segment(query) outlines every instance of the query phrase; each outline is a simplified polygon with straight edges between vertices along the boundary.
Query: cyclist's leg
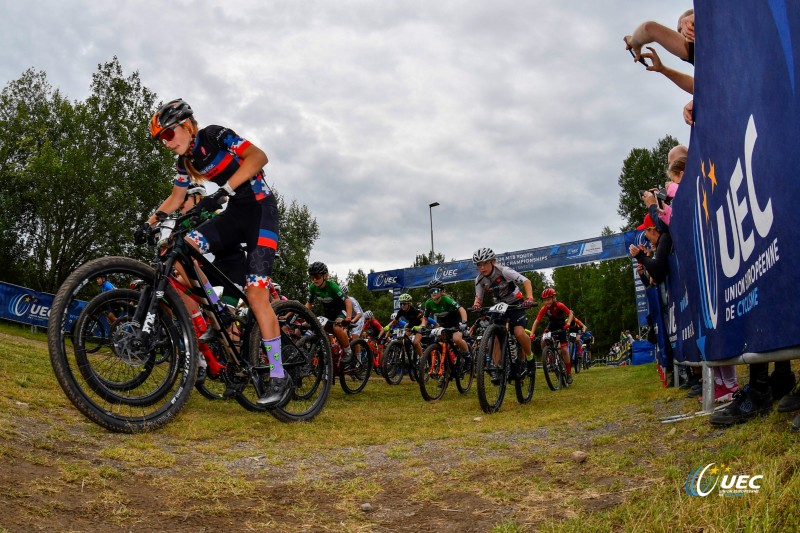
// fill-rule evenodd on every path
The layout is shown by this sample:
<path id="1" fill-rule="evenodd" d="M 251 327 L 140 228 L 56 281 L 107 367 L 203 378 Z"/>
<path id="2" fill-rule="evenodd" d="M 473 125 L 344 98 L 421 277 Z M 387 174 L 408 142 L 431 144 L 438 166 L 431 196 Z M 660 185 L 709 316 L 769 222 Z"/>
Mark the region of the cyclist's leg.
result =
<path id="1" fill-rule="evenodd" d="M 422 335 L 418 333 L 416 333 L 413 338 L 412 343 L 414 347 L 414 349 L 420 359 L 423 355 L 421 344 Z"/>
<path id="2" fill-rule="evenodd" d="M 332 331 L 337 340 L 342 347 L 343 348 L 348 348 L 350 344 L 350 339 L 348 334 L 346 330 L 337 324 L 333 324 Z"/>
<path id="3" fill-rule="evenodd" d="M 525 360 L 531 360 L 533 357 L 530 337 L 525 333 L 525 327 L 527 324 L 527 318 L 523 309 L 515 309 L 510 317 L 510 323 L 513 333 L 519 344 Z"/>
<path id="4" fill-rule="evenodd" d="M 562 359 L 565 365 L 566 370 L 568 377 L 571 373 L 571 365 L 570 356 L 568 351 L 566 341 L 559 344 Z"/>
<path id="5" fill-rule="evenodd" d="M 469 348 L 466 342 L 463 338 L 462 332 L 455 332 L 453 335 L 453 341 L 457 348 L 463 353 L 468 353 Z M 451 353 L 451 358 L 452 362 L 455 362 L 455 353 Z"/>

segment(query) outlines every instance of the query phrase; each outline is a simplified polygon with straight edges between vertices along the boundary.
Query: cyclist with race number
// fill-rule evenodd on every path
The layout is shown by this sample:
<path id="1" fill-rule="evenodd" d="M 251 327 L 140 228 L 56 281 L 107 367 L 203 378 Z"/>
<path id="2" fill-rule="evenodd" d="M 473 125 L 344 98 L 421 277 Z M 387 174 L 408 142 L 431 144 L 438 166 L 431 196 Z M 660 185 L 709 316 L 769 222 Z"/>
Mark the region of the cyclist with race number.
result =
<path id="1" fill-rule="evenodd" d="M 463 338 L 463 332 L 467 330 L 467 314 L 465 309 L 449 296 L 444 295 L 444 284 L 439 280 L 434 279 L 428 285 L 428 293 L 431 297 L 424 303 L 424 316 L 435 320 L 438 326 L 448 328 L 459 328 L 459 331 L 453 332 L 452 337 L 453 342 L 463 355 L 467 354 L 469 350 L 467 343 Z M 452 358 L 451 362 L 455 363 L 455 354 L 451 353 Z"/>
<path id="2" fill-rule="evenodd" d="M 151 118 L 149 127 L 150 135 L 178 156 L 174 183 L 171 194 L 135 233 L 136 242 L 144 242 L 149 229 L 179 207 L 186 200 L 186 192 L 190 184 L 211 180 L 220 187 L 215 193 L 202 199 L 197 208 L 202 211 L 215 211 L 227 202 L 227 210 L 188 234 L 186 240 L 201 253 L 222 251 L 242 242 L 247 244 L 247 273 L 246 290 L 249 305 L 259 326 L 263 348 L 262 364 L 270 369 L 270 380 L 260 393 L 259 403 L 268 406 L 277 404 L 285 399 L 291 389 L 282 365 L 280 327 L 275 313 L 270 304 L 268 291 L 278 242 L 278 212 L 276 199 L 266 182 L 263 167 L 269 162 L 266 154 L 258 147 L 228 128 L 214 125 L 199 128 L 191 107 L 181 99 L 175 99 L 161 106 Z M 204 279 L 206 295 L 213 306 L 224 307 L 208 281 Z"/>
<path id="3" fill-rule="evenodd" d="M 535 369 L 535 361 L 531 347 L 531 339 L 526 333 L 525 328 L 527 324 L 526 309 L 534 306 L 532 283 L 523 275 L 508 267 L 497 264 L 496 256 L 491 248 L 480 248 L 474 252 L 472 260 L 478 269 L 479 273 L 475 280 L 475 287 L 476 295 L 471 309 L 476 310 L 481 308 L 484 296 L 487 292 L 492 295 L 495 303 L 501 302 L 520 307 L 507 310 L 506 315 L 521 348 L 529 369 Z M 524 300 L 519 285 L 523 287 L 525 294 Z"/>
<path id="4" fill-rule="evenodd" d="M 423 354 L 421 345 L 422 335 L 418 332 L 419 328 L 423 321 L 424 316 L 422 311 L 412 305 L 412 299 L 411 295 L 407 293 L 403 293 L 398 298 L 400 309 L 396 312 L 395 316 L 383 329 L 382 335 L 386 334 L 397 324 L 404 322 L 407 328 L 411 328 L 415 333 L 412 340 L 412 343 L 417 354 L 421 358 Z"/>
<path id="5" fill-rule="evenodd" d="M 540 321 L 546 316 L 550 320 L 544 332 L 551 332 L 554 341 L 558 342 L 562 358 L 565 364 L 567 376 L 566 379 L 568 384 L 572 384 L 571 363 L 567 347 L 567 332 L 573 320 L 574 316 L 572 311 L 562 303 L 556 300 L 556 292 L 554 288 L 549 287 L 544 289 L 541 295 L 543 300 L 543 304 L 531 328 L 531 337 L 535 336 L 536 329 Z M 544 348 L 544 339 L 541 346 Z"/>
<path id="6" fill-rule="evenodd" d="M 308 267 L 308 272 L 311 279 L 309 286 L 306 307 L 312 310 L 312 305 L 318 301 L 322 304 L 324 310 L 323 315 L 330 321 L 333 334 L 343 349 L 343 356 L 341 362 L 344 366 L 352 361 L 352 354 L 350 348 L 350 341 L 347 327 L 350 323 L 350 319 L 353 315 L 352 303 L 338 284 L 328 278 L 329 274 L 327 266 L 321 262 L 314 262 Z"/>

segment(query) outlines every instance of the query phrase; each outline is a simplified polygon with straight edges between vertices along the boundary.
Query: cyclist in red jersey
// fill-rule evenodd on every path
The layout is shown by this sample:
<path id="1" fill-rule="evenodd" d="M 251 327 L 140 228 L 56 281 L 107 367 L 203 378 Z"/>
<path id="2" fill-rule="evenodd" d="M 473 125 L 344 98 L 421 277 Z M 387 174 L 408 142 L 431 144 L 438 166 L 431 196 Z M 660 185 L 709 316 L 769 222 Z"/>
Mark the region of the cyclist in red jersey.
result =
<path id="1" fill-rule="evenodd" d="M 378 338 L 383 330 L 383 327 L 377 319 L 376 320 L 372 311 L 369 310 L 364 313 L 364 325 L 361 333 L 361 337 L 364 338 L 368 337 L 374 340 Z"/>
<path id="2" fill-rule="evenodd" d="M 565 364 L 567 375 L 567 383 L 572 383 L 571 368 L 571 363 L 567 348 L 567 331 L 574 319 L 574 315 L 572 311 L 562 303 L 556 300 L 556 292 L 553 288 L 547 287 L 542 293 L 543 304 L 531 328 L 531 337 L 534 337 L 536 329 L 540 320 L 546 316 L 549 318 L 549 322 L 544 331 L 551 332 L 554 340 L 558 342 L 562 358 Z M 544 341 L 541 346 L 544 347 Z"/>

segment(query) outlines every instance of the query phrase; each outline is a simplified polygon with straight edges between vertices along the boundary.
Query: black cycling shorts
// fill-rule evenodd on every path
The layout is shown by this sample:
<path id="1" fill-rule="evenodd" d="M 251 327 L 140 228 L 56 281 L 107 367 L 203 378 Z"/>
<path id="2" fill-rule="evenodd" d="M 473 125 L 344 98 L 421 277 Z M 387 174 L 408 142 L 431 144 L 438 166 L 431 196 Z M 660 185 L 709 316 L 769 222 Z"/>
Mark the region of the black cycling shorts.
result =
<path id="1" fill-rule="evenodd" d="M 260 201 L 249 201 L 238 203 L 232 200 L 222 213 L 196 229 L 207 240 L 211 254 L 228 249 L 241 243 L 245 243 L 247 252 L 246 267 L 246 287 L 253 286 L 267 288 L 273 269 L 278 242 L 278 213 L 276 200 L 272 194 Z"/>

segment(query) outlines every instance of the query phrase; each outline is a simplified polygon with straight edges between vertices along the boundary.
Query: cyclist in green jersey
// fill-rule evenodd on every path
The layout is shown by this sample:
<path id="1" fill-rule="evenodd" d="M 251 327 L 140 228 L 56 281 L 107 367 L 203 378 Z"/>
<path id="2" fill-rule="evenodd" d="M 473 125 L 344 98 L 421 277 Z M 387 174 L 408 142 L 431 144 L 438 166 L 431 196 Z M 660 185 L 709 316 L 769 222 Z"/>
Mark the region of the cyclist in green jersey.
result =
<path id="1" fill-rule="evenodd" d="M 402 293 L 398 299 L 400 309 L 393 315 L 389 323 L 383 329 L 381 336 L 388 333 L 395 325 L 400 325 L 403 327 L 411 328 L 414 333 L 412 343 L 418 356 L 422 357 L 423 353 L 421 345 L 422 335 L 418 332 L 424 319 L 423 312 L 412 305 L 412 299 L 411 295 L 407 293 Z M 410 335 L 408 331 L 403 334 Z"/>
<path id="2" fill-rule="evenodd" d="M 343 363 L 349 363 L 352 358 L 349 335 L 346 328 L 350 322 L 350 317 L 354 316 L 352 304 L 338 284 L 328 278 L 328 268 L 323 262 L 314 262 L 309 266 L 308 271 L 311 281 L 309 286 L 306 306 L 310 311 L 314 302 L 319 301 L 323 306 L 324 310 L 323 315 L 331 321 L 332 332 L 344 351 Z"/>
<path id="3" fill-rule="evenodd" d="M 428 285 L 428 293 L 431 297 L 424 303 L 424 316 L 427 318 L 433 317 L 438 326 L 449 328 L 459 328 L 460 331 L 454 332 L 452 336 L 453 341 L 457 348 L 463 353 L 468 352 L 468 346 L 466 342 L 463 338 L 463 331 L 467 331 L 467 314 L 465 309 L 449 296 L 443 295 L 444 285 L 440 280 L 434 279 Z M 456 354 L 452 354 L 454 358 Z"/>

